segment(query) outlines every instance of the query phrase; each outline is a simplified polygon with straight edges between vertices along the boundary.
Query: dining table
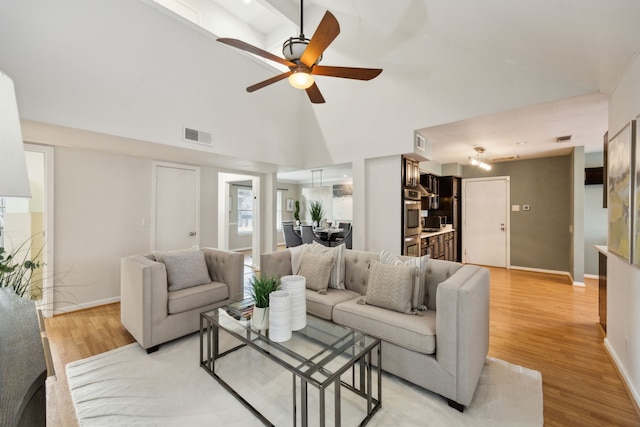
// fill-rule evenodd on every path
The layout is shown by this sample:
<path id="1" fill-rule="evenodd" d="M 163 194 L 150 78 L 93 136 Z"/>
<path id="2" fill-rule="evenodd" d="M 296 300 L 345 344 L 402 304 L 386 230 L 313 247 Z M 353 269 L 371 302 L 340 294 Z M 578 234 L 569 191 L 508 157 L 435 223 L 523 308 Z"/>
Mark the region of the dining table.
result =
<path id="1" fill-rule="evenodd" d="M 328 241 L 331 240 L 331 235 L 343 232 L 344 230 L 343 228 L 335 227 L 316 227 L 312 229 L 314 233 L 319 239 Z M 299 233 L 301 232 L 301 226 L 293 226 L 294 230 Z"/>

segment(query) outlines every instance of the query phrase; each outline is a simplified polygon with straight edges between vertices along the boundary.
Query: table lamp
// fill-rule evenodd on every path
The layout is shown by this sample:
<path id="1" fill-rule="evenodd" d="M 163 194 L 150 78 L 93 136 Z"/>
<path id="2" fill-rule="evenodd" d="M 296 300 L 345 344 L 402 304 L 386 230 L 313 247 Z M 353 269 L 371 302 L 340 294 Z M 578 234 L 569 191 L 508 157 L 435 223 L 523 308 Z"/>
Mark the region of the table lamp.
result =
<path id="1" fill-rule="evenodd" d="M 31 197 L 30 189 L 19 116 L 13 81 L 0 70 L 0 202 L 2 197 Z M 4 246 L 4 234 L 3 225 L 4 203 L 0 203 L 0 247 Z"/>

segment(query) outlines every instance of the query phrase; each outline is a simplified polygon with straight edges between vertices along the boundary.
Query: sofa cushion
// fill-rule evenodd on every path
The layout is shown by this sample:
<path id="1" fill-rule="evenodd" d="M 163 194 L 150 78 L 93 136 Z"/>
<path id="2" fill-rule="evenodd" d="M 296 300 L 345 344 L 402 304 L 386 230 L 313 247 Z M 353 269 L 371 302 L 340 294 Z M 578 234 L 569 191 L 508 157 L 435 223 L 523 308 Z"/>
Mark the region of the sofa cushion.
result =
<path id="1" fill-rule="evenodd" d="M 384 264 L 376 260 L 371 260 L 369 278 L 369 282 L 367 286 L 366 296 L 363 300 L 368 304 L 404 313 L 412 313 L 412 302 L 414 278 L 417 273 L 415 266 L 409 265 L 394 265 Z"/>
<path id="2" fill-rule="evenodd" d="M 429 257 L 429 254 L 421 257 L 412 257 L 408 259 L 401 260 L 396 256 L 384 250 L 382 250 L 380 254 L 380 262 L 392 265 L 410 265 L 415 267 L 418 274 L 415 274 L 414 278 L 412 302 L 412 309 L 417 310 L 426 310 L 425 299 L 426 284 L 425 279 Z"/>
<path id="3" fill-rule="evenodd" d="M 344 279 L 345 275 L 345 257 L 344 252 L 346 248 L 345 243 L 334 247 L 328 247 L 315 242 L 314 242 L 306 248 L 306 252 L 317 254 L 323 254 L 332 256 L 334 260 L 329 281 L 329 287 L 336 289 L 345 289 Z"/>
<path id="4" fill-rule="evenodd" d="M 358 299 L 338 303 L 333 310 L 333 321 L 337 323 L 379 338 L 383 340 L 408 349 L 414 351 L 426 354 L 434 354 L 436 350 L 436 311 L 429 311 L 412 316 L 374 306 L 358 304 Z"/>
<path id="5" fill-rule="evenodd" d="M 298 275 L 306 277 L 306 288 L 309 289 L 325 293 L 329 282 L 329 278 L 334 261 L 334 259 L 331 255 L 315 254 L 306 251 L 303 256 L 300 269 Z"/>
<path id="6" fill-rule="evenodd" d="M 166 267 L 167 272 L 168 290 L 174 291 L 211 282 L 203 253 L 199 250 L 193 251 L 178 252 L 167 254 L 163 257 L 163 261 Z"/>
<path id="7" fill-rule="evenodd" d="M 306 302 L 307 312 L 318 317 L 323 318 L 328 320 L 332 320 L 334 306 L 338 303 L 352 299 L 359 299 L 360 295 L 356 292 L 348 290 L 339 290 L 328 288 L 326 294 L 319 294 L 318 292 L 306 289 Z"/>
<path id="8" fill-rule="evenodd" d="M 179 290 L 168 292 L 168 314 L 175 314 L 185 312 L 196 308 L 203 307 L 229 298 L 229 289 L 226 284 L 219 282 L 210 282 L 210 283 L 198 286 L 191 287 Z"/>

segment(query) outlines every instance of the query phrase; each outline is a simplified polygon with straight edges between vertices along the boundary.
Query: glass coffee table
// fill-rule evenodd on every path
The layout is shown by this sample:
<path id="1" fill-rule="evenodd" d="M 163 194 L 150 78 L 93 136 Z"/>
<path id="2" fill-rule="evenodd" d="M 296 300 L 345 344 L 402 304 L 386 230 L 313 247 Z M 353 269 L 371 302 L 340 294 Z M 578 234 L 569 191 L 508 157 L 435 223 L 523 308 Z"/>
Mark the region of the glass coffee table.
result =
<path id="1" fill-rule="evenodd" d="M 250 320 L 239 316 L 233 317 L 227 313 L 227 307 L 217 308 L 200 314 L 200 365 L 228 391 L 266 425 L 274 426 L 268 419 L 216 373 L 216 362 L 221 358 L 242 348 L 247 347 L 258 352 L 292 373 L 293 426 L 297 424 L 297 398 L 299 388 L 300 422 L 303 427 L 308 425 L 308 384 L 317 387 L 319 404 L 318 414 L 320 427 L 325 426 L 325 392 L 333 385 L 335 426 L 341 426 L 341 388 L 343 387 L 361 397 L 366 408 L 366 414 L 359 425 L 364 427 L 381 406 L 382 400 L 380 340 L 362 333 L 307 314 L 307 327 L 292 333 L 292 338 L 285 342 L 273 342 L 269 340 L 268 332 L 252 329 Z M 221 329 L 239 340 L 242 344 L 220 353 L 219 334 Z M 374 349 L 377 353 L 377 367 L 374 381 L 372 357 Z"/>

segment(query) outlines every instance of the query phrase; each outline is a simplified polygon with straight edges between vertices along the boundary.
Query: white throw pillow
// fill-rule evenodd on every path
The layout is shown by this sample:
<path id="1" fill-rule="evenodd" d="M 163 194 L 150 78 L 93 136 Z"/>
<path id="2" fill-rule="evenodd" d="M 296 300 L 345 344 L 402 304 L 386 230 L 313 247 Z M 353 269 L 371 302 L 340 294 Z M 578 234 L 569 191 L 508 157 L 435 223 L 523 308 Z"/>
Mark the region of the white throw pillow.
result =
<path id="1" fill-rule="evenodd" d="M 329 287 L 336 289 L 345 289 L 344 278 L 345 280 L 345 250 L 346 248 L 345 243 L 335 247 L 328 247 L 315 242 L 314 241 L 306 251 L 307 253 L 318 254 L 325 254 L 333 257 L 334 261 L 329 282 Z"/>
<path id="2" fill-rule="evenodd" d="M 380 262 L 384 264 L 395 265 L 407 265 L 415 267 L 414 282 L 413 287 L 412 308 L 415 310 L 419 310 L 423 311 L 427 309 L 424 304 L 426 289 L 425 280 L 429 256 L 427 255 L 420 257 L 413 257 L 405 261 L 401 260 L 396 256 L 384 250 L 382 250 L 380 254 Z"/>
<path id="3" fill-rule="evenodd" d="M 302 258 L 307 249 L 312 245 L 309 244 L 304 244 L 293 247 L 290 247 L 289 249 L 291 256 L 292 275 L 297 275 L 300 269 L 302 261 Z"/>

